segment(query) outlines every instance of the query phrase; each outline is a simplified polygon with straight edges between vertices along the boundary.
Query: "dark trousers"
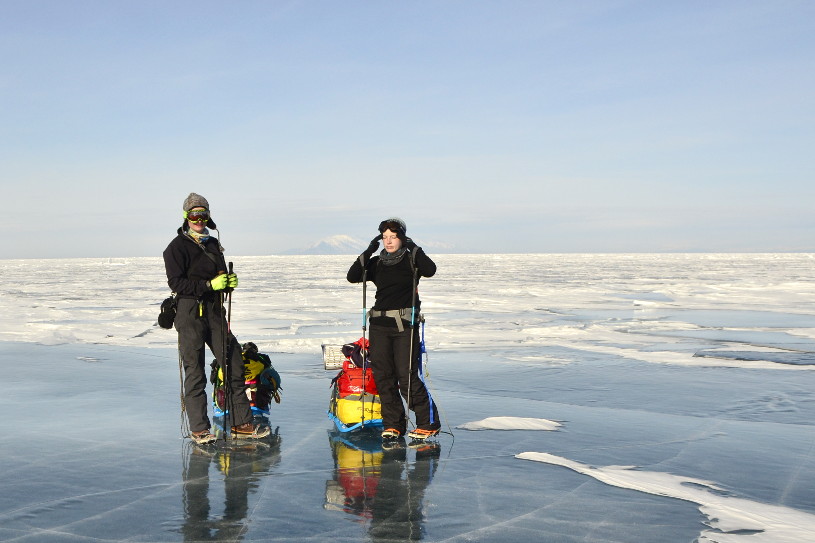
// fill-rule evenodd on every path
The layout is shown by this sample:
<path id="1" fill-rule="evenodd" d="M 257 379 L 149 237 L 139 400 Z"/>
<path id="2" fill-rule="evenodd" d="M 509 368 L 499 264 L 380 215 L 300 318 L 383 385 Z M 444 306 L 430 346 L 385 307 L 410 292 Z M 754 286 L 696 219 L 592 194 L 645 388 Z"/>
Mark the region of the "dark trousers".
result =
<path id="1" fill-rule="evenodd" d="M 380 398 L 384 428 L 394 428 L 405 434 L 407 423 L 402 398 L 406 400 L 410 409 L 415 412 L 417 429 L 439 429 L 440 425 L 437 409 L 424 383 L 420 378 L 421 359 L 419 333 L 418 328 L 412 330 L 406 325 L 403 332 L 399 332 L 397 328 L 371 324 L 370 329 L 370 342 L 369 355 L 374 378 Z M 411 365 L 411 333 L 413 336 Z"/>
<path id="2" fill-rule="evenodd" d="M 202 306 L 194 299 L 182 298 L 178 300 L 176 318 L 174 324 L 178 334 L 178 345 L 184 368 L 184 390 L 186 411 L 191 432 L 198 432 L 209 429 L 211 425 L 207 412 L 208 398 L 206 392 L 207 376 L 205 360 L 206 356 L 205 345 L 221 363 L 224 358 L 224 337 L 227 326 L 224 309 L 219 299 L 204 301 Z M 229 333 L 226 341 L 229 346 L 228 369 L 230 383 L 229 396 L 230 402 L 228 406 L 231 425 L 236 426 L 252 421 L 251 409 L 246 393 L 243 363 L 240 346 L 233 334 Z"/>

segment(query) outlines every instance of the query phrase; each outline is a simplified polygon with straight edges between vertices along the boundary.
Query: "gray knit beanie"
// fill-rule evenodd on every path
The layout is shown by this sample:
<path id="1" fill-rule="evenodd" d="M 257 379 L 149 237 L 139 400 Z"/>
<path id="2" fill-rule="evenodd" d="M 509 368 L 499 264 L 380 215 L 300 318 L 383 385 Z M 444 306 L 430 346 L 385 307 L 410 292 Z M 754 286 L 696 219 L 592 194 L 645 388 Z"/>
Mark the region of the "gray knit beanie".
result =
<path id="1" fill-rule="evenodd" d="M 196 193 L 192 192 L 184 201 L 183 206 L 183 211 L 188 211 L 196 207 L 203 207 L 209 210 L 209 205 L 207 200 L 202 196 Z"/>

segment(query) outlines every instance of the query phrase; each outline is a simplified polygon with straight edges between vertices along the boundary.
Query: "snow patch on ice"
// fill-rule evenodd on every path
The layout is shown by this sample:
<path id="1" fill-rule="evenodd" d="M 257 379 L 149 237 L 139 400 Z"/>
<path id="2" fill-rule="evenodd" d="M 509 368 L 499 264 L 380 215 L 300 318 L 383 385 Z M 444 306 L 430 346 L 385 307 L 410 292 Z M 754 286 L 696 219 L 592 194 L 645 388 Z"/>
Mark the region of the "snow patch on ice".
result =
<path id="1" fill-rule="evenodd" d="M 483 420 L 470 422 L 457 426 L 457 428 L 467 430 L 530 430 L 555 431 L 559 429 L 562 425 L 558 422 L 545 419 L 504 416 L 498 417 L 489 417 Z"/>
<path id="2" fill-rule="evenodd" d="M 632 301 L 635 308 L 641 307 L 645 308 L 652 307 L 661 307 L 666 305 L 665 302 L 650 300 L 640 300 L 636 299 Z"/>
<path id="3" fill-rule="evenodd" d="M 507 355 L 502 354 L 501 359 L 515 363 L 520 363 L 540 368 L 548 366 L 553 367 L 565 366 L 573 363 L 573 360 L 564 357 L 546 356 L 531 356 Z"/>
<path id="4" fill-rule="evenodd" d="M 77 359 L 78 360 L 90 363 L 102 362 L 102 359 L 90 356 L 78 356 Z"/>
<path id="5" fill-rule="evenodd" d="M 757 502 L 733 496 L 709 481 L 674 475 L 669 473 L 641 471 L 634 467 L 618 466 L 594 467 L 547 453 L 533 452 L 517 454 L 516 458 L 562 466 L 595 479 L 609 485 L 655 495 L 679 499 L 698 504 L 702 513 L 709 519 L 707 523 L 712 529 L 701 532 L 698 541 L 714 543 L 799 543 L 805 541 L 815 541 L 815 515 L 786 507 Z"/>
<path id="6" fill-rule="evenodd" d="M 42 334 L 36 343 L 43 345 L 52 346 L 77 343 L 79 341 L 75 334 L 70 332 L 56 329 L 48 331 L 43 330 Z"/>
<path id="7" fill-rule="evenodd" d="M 619 294 L 615 296 L 621 299 L 631 300 L 633 305 L 635 308 L 664 307 L 676 306 L 674 297 L 658 292 L 636 292 L 638 293 L 626 294 Z"/>

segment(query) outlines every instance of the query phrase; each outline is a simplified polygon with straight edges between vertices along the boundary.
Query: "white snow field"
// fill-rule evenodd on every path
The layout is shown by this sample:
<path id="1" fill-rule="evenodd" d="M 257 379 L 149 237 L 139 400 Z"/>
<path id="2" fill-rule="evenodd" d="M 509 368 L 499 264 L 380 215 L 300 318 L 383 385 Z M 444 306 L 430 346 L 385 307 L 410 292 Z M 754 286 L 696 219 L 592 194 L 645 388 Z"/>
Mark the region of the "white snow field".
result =
<path id="1" fill-rule="evenodd" d="M 231 257 L 241 282 L 232 300 L 232 328 L 240 341 L 253 341 L 271 357 L 282 378 L 282 404 L 273 406 L 270 420 L 277 436 L 258 444 L 195 446 L 183 438 L 176 333 L 156 326 L 160 301 L 169 294 L 161 258 L 0 260 L 0 343 L 3 491 L 0 495 L 0 541 L 29 542 L 281 541 L 632 542 L 803 543 L 815 539 L 815 254 L 431 255 L 440 267 L 436 277 L 421 280 L 430 387 L 442 412 L 445 431 L 434 446 L 383 448 L 376 435 L 339 435 L 325 414 L 333 372 L 323 370 L 320 345 L 352 342 L 362 334 L 362 288 L 344 279 L 355 256 Z"/>

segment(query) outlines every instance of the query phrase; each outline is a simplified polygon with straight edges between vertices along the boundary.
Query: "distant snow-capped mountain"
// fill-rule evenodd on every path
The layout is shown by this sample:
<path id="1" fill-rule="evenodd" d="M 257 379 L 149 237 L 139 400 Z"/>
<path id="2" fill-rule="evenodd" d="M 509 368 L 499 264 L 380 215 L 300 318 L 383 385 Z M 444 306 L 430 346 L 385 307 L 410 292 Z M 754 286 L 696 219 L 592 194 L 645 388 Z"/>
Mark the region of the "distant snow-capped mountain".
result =
<path id="1" fill-rule="evenodd" d="M 346 235 L 335 235 L 323 239 L 305 248 L 288 250 L 282 253 L 292 255 L 356 255 L 360 253 L 368 247 L 369 241 L 365 241 Z M 425 247 L 435 252 L 449 252 L 454 246 L 441 242 L 426 242 Z"/>
<path id="2" fill-rule="evenodd" d="M 287 251 L 288 254 L 319 255 L 351 255 L 360 253 L 367 247 L 368 243 L 347 235 L 335 235 L 321 240 L 305 248 L 295 250 Z"/>

